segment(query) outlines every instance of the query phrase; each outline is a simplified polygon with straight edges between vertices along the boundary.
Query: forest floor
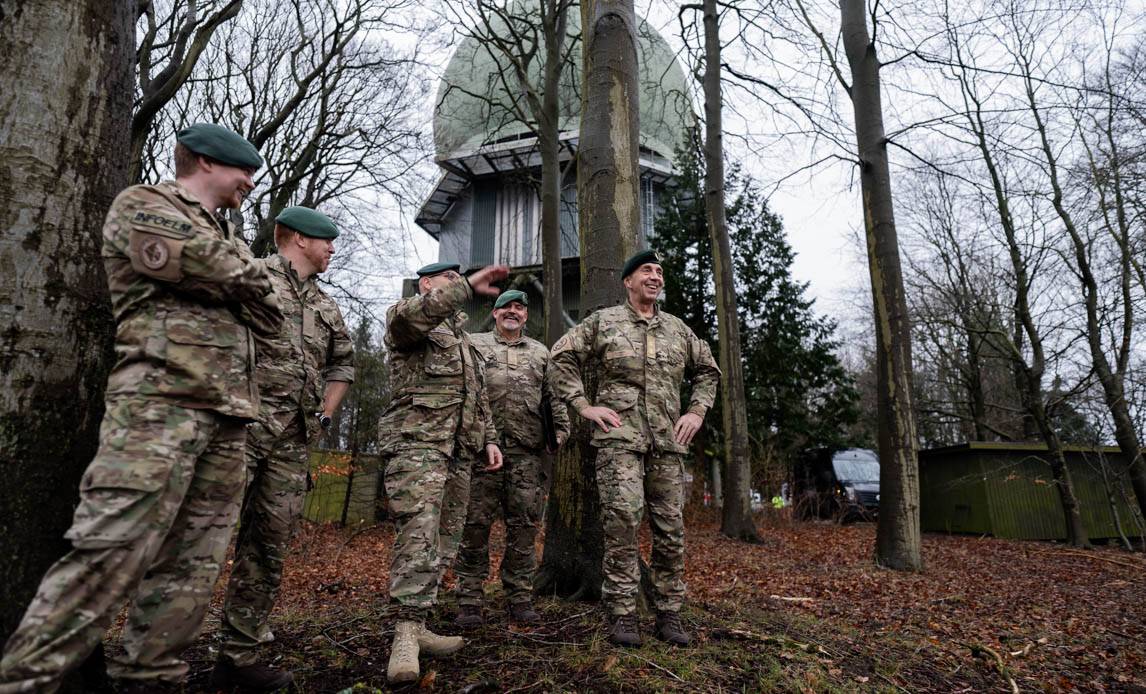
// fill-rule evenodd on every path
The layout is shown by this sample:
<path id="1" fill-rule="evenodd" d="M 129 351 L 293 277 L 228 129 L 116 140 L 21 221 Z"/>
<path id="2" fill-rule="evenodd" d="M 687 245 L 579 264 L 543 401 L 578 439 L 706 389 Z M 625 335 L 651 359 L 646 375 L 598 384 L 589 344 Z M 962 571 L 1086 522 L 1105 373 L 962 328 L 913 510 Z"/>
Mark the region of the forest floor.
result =
<path id="1" fill-rule="evenodd" d="M 902 573 L 876 569 L 871 559 L 875 538 L 875 524 L 797 523 L 762 529 L 764 544 L 750 545 L 723 538 L 713 518 L 692 518 L 687 533 L 688 604 L 682 616 L 696 643 L 690 648 L 672 648 L 652 638 L 652 616 L 641 618 L 646 645 L 628 651 L 605 641 L 603 621 L 597 605 L 542 598 L 536 602 L 544 621 L 533 629 L 507 625 L 499 582 L 487 582 L 486 626 L 471 631 L 468 646 L 452 659 L 422 660 L 423 678 L 406 691 L 469 692 L 759 691 L 828 692 L 879 691 L 893 692 L 1074 691 L 1146 692 L 1146 558 L 1111 547 L 1082 552 L 1055 544 L 927 534 L 923 539 L 924 572 Z M 392 525 L 352 529 L 306 524 L 299 534 L 287 564 L 282 597 L 272 618 L 277 642 L 266 649 L 269 659 L 296 672 L 299 693 L 382 691 L 394 618 L 386 602 Z M 202 692 L 215 654 L 221 587 L 206 629 L 190 654 L 192 673 L 186 692 Z M 431 628 L 454 634 L 452 595 L 446 594 Z M 491 543 L 498 557 L 505 539 L 498 523 Z"/>

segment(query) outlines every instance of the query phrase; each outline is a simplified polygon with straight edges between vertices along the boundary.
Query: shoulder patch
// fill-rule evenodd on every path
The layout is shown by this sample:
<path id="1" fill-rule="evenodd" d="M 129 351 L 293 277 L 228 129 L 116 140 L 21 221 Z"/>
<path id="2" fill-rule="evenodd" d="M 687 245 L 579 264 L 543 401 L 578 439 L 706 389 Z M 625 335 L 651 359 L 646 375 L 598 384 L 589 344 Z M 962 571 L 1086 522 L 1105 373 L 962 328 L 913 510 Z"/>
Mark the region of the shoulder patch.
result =
<path id="1" fill-rule="evenodd" d="M 146 227 L 149 231 L 174 238 L 187 238 L 193 235 L 193 225 L 188 221 L 170 217 L 139 209 L 132 217 L 133 224 L 139 226 Z"/>
<path id="2" fill-rule="evenodd" d="M 139 244 L 139 255 L 140 261 L 147 269 L 158 271 L 166 266 L 170 258 L 170 252 L 166 243 L 163 239 L 157 236 L 149 236 Z"/>

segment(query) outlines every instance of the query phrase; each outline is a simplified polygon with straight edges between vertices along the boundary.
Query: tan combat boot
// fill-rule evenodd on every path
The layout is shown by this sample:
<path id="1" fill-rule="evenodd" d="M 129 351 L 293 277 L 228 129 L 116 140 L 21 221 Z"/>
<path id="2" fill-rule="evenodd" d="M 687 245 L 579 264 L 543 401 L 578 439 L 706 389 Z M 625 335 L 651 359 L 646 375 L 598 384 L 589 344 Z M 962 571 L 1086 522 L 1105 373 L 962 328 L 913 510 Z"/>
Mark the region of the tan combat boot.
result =
<path id="1" fill-rule="evenodd" d="M 445 636 L 434 633 L 423 624 L 417 638 L 421 654 L 437 657 L 451 655 L 461 650 L 465 642 L 461 636 Z"/>
<path id="2" fill-rule="evenodd" d="M 422 626 L 419 622 L 409 621 L 398 621 L 396 626 L 387 673 L 387 679 L 390 684 L 410 683 L 418 680 L 420 674 L 419 661 L 419 637 Z"/>

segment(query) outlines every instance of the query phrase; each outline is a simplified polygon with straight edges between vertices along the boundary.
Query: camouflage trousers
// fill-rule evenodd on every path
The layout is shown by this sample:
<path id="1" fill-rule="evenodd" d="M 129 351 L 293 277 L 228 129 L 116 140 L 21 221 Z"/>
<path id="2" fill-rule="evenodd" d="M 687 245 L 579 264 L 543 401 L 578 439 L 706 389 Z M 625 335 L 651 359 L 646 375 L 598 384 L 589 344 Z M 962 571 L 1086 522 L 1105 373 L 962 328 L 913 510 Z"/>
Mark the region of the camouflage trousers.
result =
<path id="1" fill-rule="evenodd" d="M 683 460 L 679 454 L 640 453 L 616 448 L 600 448 L 597 454 L 596 470 L 604 533 L 604 549 L 602 595 L 607 610 L 614 615 L 635 613 L 640 582 L 637 533 L 644 508 L 648 508 L 652 538 L 651 575 L 655 607 L 659 611 L 680 611 L 684 596 Z"/>
<path id="2" fill-rule="evenodd" d="M 519 448 L 505 450 L 505 464 L 503 469 L 492 473 L 475 472 L 471 480 L 469 504 L 456 571 L 459 579 L 459 605 L 481 605 L 483 596 L 482 584 L 489 572 L 489 537 L 491 526 L 499 514 L 504 518 L 506 527 L 506 550 L 500 566 L 501 579 L 509 603 L 527 602 L 531 599 L 536 563 L 535 541 L 539 527 L 542 500 L 541 460 L 539 455 Z"/>
<path id="3" fill-rule="evenodd" d="M 269 617 L 279 592 L 285 555 L 293 532 L 302 513 L 305 496 L 308 455 L 303 424 L 296 418 L 280 436 L 270 436 L 260 424 L 254 424 L 246 442 L 246 459 L 248 484 L 243 501 L 233 567 L 227 587 L 222 633 L 222 654 L 237 665 L 245 666 L 258 662 L 256 647 L 275 640 L 269 625 Z"/>
<path id="4" fill-rule="evenodd" d="M 384 480 L 391 515 L 395 522 L 395 537 L 390 574 L 390 600 L 400 605 L 400 618 L 421 619 L 436 604 L 438 587 L 442 573 L 452 564 L 465 522 L 473 457 L 468 455 L 452 458 L 434 449 L 415 448 L 398 451 L 386 456 Z"/>
<path id="5" fill-rule="evenodd" d="M 178 682 L 189 668 L 179 655 L 196 639 L 205 616 L 237 516 L 243 485 L 244 424 L 239 420 L 154 399 L 111 398 L 102 422 L 99 450 L 81 481 L 80 502 L 66 536 L 74 547 L 48 570 L 20 624 L 7 643 L 0 667 L 0 693 L 55 691 L 62 676 L 77 666 L 92 652 L 134 587 L 133 604 L 122 636 L 126 655 L 109 663 L 109 672 L 116 678 Z"/>

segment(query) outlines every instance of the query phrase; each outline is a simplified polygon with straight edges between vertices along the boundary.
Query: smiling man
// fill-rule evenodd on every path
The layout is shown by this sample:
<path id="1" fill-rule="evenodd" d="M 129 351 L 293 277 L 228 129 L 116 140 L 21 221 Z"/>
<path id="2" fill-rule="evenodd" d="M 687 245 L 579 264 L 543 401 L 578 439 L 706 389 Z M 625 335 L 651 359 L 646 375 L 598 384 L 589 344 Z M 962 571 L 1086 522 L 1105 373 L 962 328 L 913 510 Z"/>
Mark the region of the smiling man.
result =
<path id="1" fill-rule="evenodd" d="M 456 622 L 460 627 L 482 624 L 483 583 L 489 571 L 489 538 L 491 526 L 498 515 L 504 516 L 506 531 L 505 551 L 500 570 L 512 622 L 529 624 L 541 619 L 531 604 L 533 580 L 536 568 L 535 541 L 539 525 L 543 492 L 541 478 L 541 455 L 546 446 L 542 420 L 543 403 L 552 406 L 556 442 L 559 447 L 569 433 L 568 409 L 552 394 L 549 377 L 550 361 L 547 347 L 522 333 L 528 318 L 528 297 L 522 290 L 508 290 L 498 297 L 492 310 L 496 330 L 471 336 L 475 347 L 485 360 L 486 388 L 505 461 L 501 471 L 472 476 L 469 505 L 457 563 L 459 613 Z"/>
<path id="2" fill-rule="evenodd" d="M 655 598 L 657 637 L 674 645 L 687 645 L 691 639 L 681 626 L 679 615 L 685 593 L 683 522 L 683 457 L 714 400 L 720 374 L 709 347 L 679 319 L 660 310 L 656 302 L 665 284 L 659 257 L 652 251 L 641 251 L 626 261 L 622 276 L 627 298 L 624 304 L 594 312 L 553 345 L 554 388 L 561 399 L 594 425 L 592 440 L 597 450 L 596 467 L 605 538 L 602 595 L 610 619 L 609 640 L 620 645 L 635 646 L 641 643 L 637 622 L 636 599 L 640 581 L 638 559 L 637 528 L 647 505 L 652 533 L 651 575 Z M 583 368 L 598 368 L 596 404 L 587 399 L 583 383 Z M 681 412 L 680 390 L 687 370 L 692 372 L 692 391 L 689 406 Z"/>
<path id="3" fill-rule="evenodd" d="M 246 691 L 274 691 L 291 683 L 291 673 L 259 663 L 258 646 L 274 640 L 268 621 L 281 584 L 284 557 L 293 529 L 302 513 L 310 448 L 326 428 L 354 378 L 352 341 L 337 304 L 318 286 L 317 276 L 328 269 L 339 232 L 332 220 L 317 210 L 297 206 L 284 209 L 276 218 L 274 237 L 278 252 L 266 261 L 286 321 L 276 335 L 257 338 L 257 378 L 261 399 L 259 421 L 251 425 L 247 439 L 248 483 L 241 514 L 234 564 L 227 588 L 220 655 L 211 677 L 211 686 L 229 691 L 235 685 Z"/>
<path id="4" fill-rule="evenodd" d="M 82 478 L 79 504 L 67 536 L 74 548 L 49 569 L 22 621 L 6 645 L 0 669 L 0 693 L 54 691 L 65 673 L 80 664 L 98 643 L 129 595 L 134 599 L 123 633 L 124 652 L 108 665 L 120 692 L 176 691 L 188 668 L 180 653 L 195 640 L 205 616 L 237 516 L 244 482 L 243 451 L 247 423 L 257 418 L 259 404 L 254 375 L 254 333 L 275 334 L 283 321 L 267 270 L 218 212 L 237 208 L 253 187 L 252 174 L 263 162 L 254 146 L 236 133 L 214 124 L 196 124 L 178 132 L 175 156 L 176 180 L 127 188 L 113 202 L 103 229 L 102 253 L 116 323 L 115 364 L 109 376 L 98 452 Z"/>

